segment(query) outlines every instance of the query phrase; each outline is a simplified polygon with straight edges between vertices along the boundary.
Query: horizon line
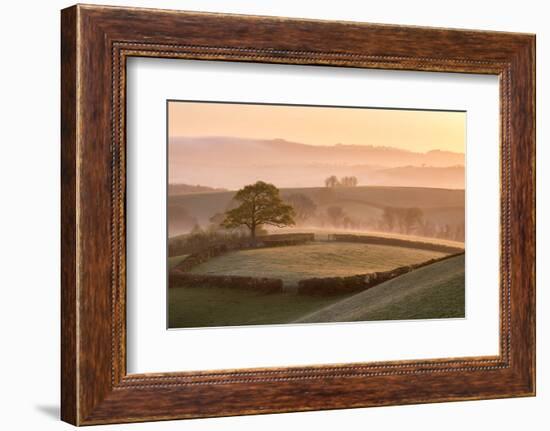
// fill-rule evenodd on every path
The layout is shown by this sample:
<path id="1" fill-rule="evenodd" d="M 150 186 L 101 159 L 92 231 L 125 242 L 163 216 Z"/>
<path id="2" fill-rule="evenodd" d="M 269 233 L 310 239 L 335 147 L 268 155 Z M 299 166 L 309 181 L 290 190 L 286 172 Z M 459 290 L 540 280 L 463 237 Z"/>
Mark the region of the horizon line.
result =
<path id="1" fill-rule="evenodd" d="M 465 188 L 434 187 L 422 186 L 388 185 L 363 185 L 359 184 L 355 186 L 349 186 L 329 187 L 327 189 L 350 188 L 368 187 L 387 188 L 405 188 L 428 189 L 434 189 L 458 191 L 465 191 Z M 176 185 L 195 186 L 211 188 L 213 191 L 204 191 L 202 192 L 186 193 L 189 194 L 220 193 L 229 192 L 236 192 L 240 189 L 230 189 L 222 187 L 207 186 L 202 184 L 176 183 L 172 183 L 168 181 L 166 185 Z M 285 189 L 302 189 L 327 188 L 326 186 L 305 186 L 283 187 L 279 187 L 272 183 L 269 184 L 272 184 L 280 190 Z"/>
<path id="2" fill-rule="evenodd" d="M 367 147 L 381 149 L 391 149 L 409 153 L 422 154 L 427 154 L 433 152 L 443 152 L 452 154 L 465 155 L 465 152 L 461 152 L 439 149 L 432 149 L 424 152 L 411 150 L 387 145 L 359 144 L 347 144 L 339 142 L 331 145 L 318 145 L 290 140 L 281 137 L 267 138 L 255 138 L 243 137 L 232 135 L 171 135 L 167 134 L 168 140 L 180 138 L 195 139 L 205 139 L 212 138 L 216 139 L 223 138 L 237 139 L 249 141 L 283 141 L 288 143 L 311 147 L 321 148 L 344 147 Z"/>

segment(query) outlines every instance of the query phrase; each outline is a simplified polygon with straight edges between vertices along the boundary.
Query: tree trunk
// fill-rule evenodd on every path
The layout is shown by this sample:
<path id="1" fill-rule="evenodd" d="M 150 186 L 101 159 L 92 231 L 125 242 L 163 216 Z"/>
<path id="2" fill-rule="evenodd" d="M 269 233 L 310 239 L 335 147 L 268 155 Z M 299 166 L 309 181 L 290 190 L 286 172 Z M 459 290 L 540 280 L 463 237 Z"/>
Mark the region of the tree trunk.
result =
<path id="1" fill-rule="evenodd" d="M 250 230 L 251 239 L 252 245 L 256 245 L 256 226 L 254 225 Z"/>

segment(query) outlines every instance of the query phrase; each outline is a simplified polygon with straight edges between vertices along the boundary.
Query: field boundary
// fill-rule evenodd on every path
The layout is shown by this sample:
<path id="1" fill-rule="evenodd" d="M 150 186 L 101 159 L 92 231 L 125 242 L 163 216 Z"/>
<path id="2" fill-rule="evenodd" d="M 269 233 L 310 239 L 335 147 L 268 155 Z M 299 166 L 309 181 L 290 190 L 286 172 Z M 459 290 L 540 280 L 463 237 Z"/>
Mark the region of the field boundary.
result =
<path id="1" fill-rule="evenodd" d="M 176 270 L 171 272 L 169 276 L 169 288 L 195 288 L 199 285 L 212 285 L 223 288 L 242 289 L 250 289 L 266 293 L 279 293 L 283 292 L 283 283 L 282 279 L 259 277 L 224 275 L 194 274 L 187 273 L 180 270 Z"/>
<path id="2" fill-rule="evenodd" d="M 316 295 L 326 295 L 346 293 L 359 292 L 369 289 L 375 286 L 420 268 L 427 266 L 452 258 L 465 254 L 464 252 L 459 252 L 439 258 L 431 259 L 421 263 L 398 267 L 391 270 L 368 273 L 342 277 L 308 278 L 299 281 L 297 290 L 299 294 Z"/>
<path id="3" fill-rule="evenodd" d="M 235 241 L 235 240 L 225 243 L 220 243 L 211 245 L 202 250 L 190 254 L 170 270 L 170 272 L 175 270 L 188 271 L 197 266 L 211 259 L 232 251 L 237 251 L 275 247 L 301 245 L 315 241 L 315 237 L 313 233 L 297 233 L 293 234 L 280 234 L 261 236 L 257 238 L 254 242 L 249 239 Z"/>
<path id="4" fill-rule="evenodd" d="M 175 270 L 188 271 L 199 265 L 228 252 L 235 251 L 273 247 L 301 245 L 311 242 L 318 242 L 333 241 L 379 245 L 393 246 L 448 253 L 459 254 L 464 252 L 464 248 L 444 244 L 434 243 L 427 241 L 420 241 L 365 234 L 327 234 L 327 240 L 319 239 L 315 233 L 287 233 L 285 234 L 273 234 L 258 237 L 255 242 L 245 239 L 231 240 L 226 243 L 220 242 L 211 245 L 203 249 L 192 253 L 188 253 L 187 257 L 169 271 Z"/>
<path id="5" fill-rule="evenodd" d="M 464 248 L 424 241 L 418 241 L 396 238 L 392 238 L 373 235 L 341 234 L 329 234 L 329 240 L 334 241 L 349 242 L 393 246 L 411 248 L 457 254 L 464 253 Z"/>

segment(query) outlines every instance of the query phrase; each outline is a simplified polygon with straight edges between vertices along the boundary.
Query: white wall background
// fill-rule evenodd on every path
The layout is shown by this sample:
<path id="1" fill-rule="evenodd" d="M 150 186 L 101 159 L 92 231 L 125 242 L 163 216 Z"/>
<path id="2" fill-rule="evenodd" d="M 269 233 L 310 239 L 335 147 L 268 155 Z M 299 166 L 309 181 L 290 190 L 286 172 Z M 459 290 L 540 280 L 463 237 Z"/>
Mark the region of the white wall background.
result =
<path id="1" fill-rule="evenodd" d="M 71 428 L 57 419 L 59 407 L 59 160 L 59 10 L 72 4 L 66 1 L 49 1 L 3 2 L 0 18 L 2 61 L 0 68 L 0 189 L 3 197 L 0 215 L 0 284 L 3 295 L 0 301 L 1 336 L 0 371 L 1 428 L 10 430 L 27 429 L 54 430 Z M 173 0 L 104 1 L 108 4 L 283 16 L 527 32 L 537 33 L 538 206 L 538 397 L 532 398 L 286 414 L 99 427 L 95 429 L 178 430 L 336 429 L 357 430 L 361 429 L 466 430 L 487 427 L 504 431 L 522 429 L 542 430 L 548 428 L 550 397 L 550 318 L 544 312 L 550 305 L 550 297 L 545 291 L 550 275 L 543 263 L 549 259 L 550 232 L 543 220 L 550 218 L 550 196 L 542 191 L 545 184 L 550 184 L 550 171 L 541 168 L 550 162 L 550 149 L 545 145 L 550 129 L 546 120 L 550 115 L 549 68 L 550 30 L 545 2 L 533 0 L 513 1 L 479 1 L 463 0 L 459 2 L 390 0 L 384 2 L 280 0 Z"/>

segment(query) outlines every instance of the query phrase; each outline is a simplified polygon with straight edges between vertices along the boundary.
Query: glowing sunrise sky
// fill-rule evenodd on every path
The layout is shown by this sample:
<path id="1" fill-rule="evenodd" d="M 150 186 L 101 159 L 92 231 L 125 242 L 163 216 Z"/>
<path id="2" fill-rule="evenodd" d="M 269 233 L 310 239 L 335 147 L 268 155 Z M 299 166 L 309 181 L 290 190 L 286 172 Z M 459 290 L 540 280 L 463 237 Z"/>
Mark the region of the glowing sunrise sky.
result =
<path id="1" fill-rule="evenodd" d="M 190 137 L 223 136 L 258 139 L 272 139 L 279 138 L 304 144 L 329 146 L 337 144 L 387 146 L 423 153 L 432 150 L 442 150 L 465 153 L 466 112 L 395 110 L 363 108 L 346 108 L 237 104 L 194 102 L 179 102 L 169 101 L 168 106 L 168 129 L 170 137 L 185 136 Z"/>

